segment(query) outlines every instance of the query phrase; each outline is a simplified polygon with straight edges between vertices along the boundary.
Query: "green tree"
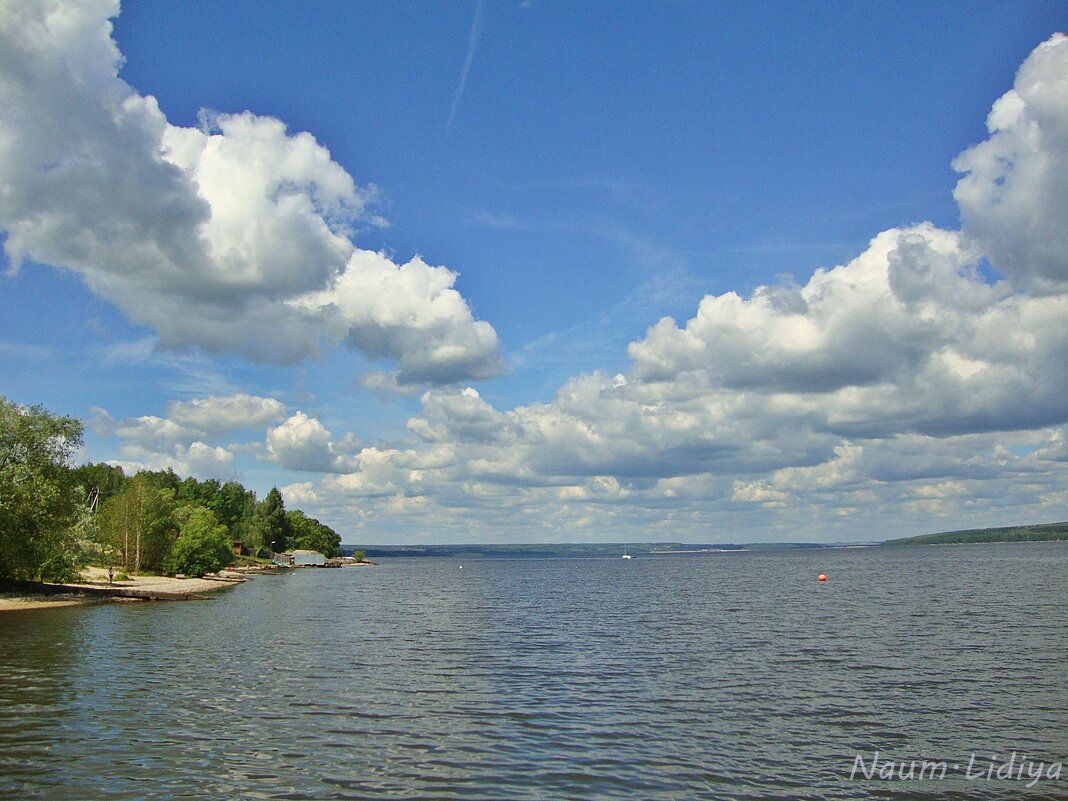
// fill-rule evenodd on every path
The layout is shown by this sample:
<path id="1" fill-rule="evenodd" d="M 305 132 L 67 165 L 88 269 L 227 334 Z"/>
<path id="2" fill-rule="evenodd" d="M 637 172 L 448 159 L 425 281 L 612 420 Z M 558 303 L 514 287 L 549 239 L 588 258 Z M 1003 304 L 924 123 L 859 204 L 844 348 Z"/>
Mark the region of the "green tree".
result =
<path id="1" fill-rule="evenodd" d="M 353 560 L 358 563 L 365 561 L 365 550 L 355 550 L 352 556 Z"/>
<path id="2" fill-rule="evenodd" d="M 71 471 L 73 483 L 81 489 L 86 503 L 90 510 L 95 512 L 102 504 L 121 491 L 125 480 L 125 476 L 122 468 L 104 463 L 89 463 L 76 467 Z"/>
<path id="3" fill-rule="evenodd" d="M 176 492 L 176 499 L 180 501 L 193 502 L 210 509 L 220 488 L 220 481 L 216 479 L 209 479 L 201 482 L 191 476 L 181 481 Z"/>
<path id="4" fill-rule="evenodd" d="M 169 490 L 172 492 L 172 497 L 177 497 L 182 481 L 181 477 L 177 475 L 173 469 L 169 467 L 164 470 L 152 471 L 142 471 L 138 474 L 144 476 L 144 479 L 157 488 Z"/>
<path id="5" fill-rule="evenodd" d="M 102 536 L 127 571 L 147 570 L 158 571 L 162 569 L 177 535 L 174 494 L 171 489 L 159 486 L 157 473 L 138 473 L 129 480 L 122 491 L 104 504 L 99 512 L 98 520 Z"/>
<path id="6" fill-rule="evenodd" d="M 77 548 L 71 528 L 77 517 L 79 502 L 68 465 L 72 453 L 81 443 L 83 427 L 77 419 L 52 415 L 41 406 L 21 407 L 0 396 L 0 580 L 61 580 L 73 577 L 77 569 Z"/>
<path id="7" fill-rule="evenodd" d="M 256 549 L 260 551 L 271 550 L 277 552 L 285 551 L 289 547 L 288 538 L 289 529 L 283 497 L 275 486 L 260 503 L 256 506 L 251 527 L 254 534 Z"/>
<path id="8" fill-rule="evenodd" d="M 290 531 L 291 543 L 293 547 L 317 551 L 328 557 L 336 557 L 341 555 L 340 544 L 340 537 L 334 530 L 315 519 L 307 516 L 300 510 L 291 510 L 286 513 Z"/>
<path id="9" fill-rule="evenodd" d="M 220 523 L 228 527 L 234 539 L 245 539 L 248 535 L 248 531 L 256 506 L 255 494 L 236 481 L 228 481 L 220 487 L 209 506 Z"/>
<path id="10" fill-rule="evenodd" d="M 181 521 L 180 532 L 171 552 L 169 565 L 174 572 L 192 576 L 200 576 L 216 572 L 232 562 L 231 539 L 226 526 L 219 523 L 213 513 L 203 506 L 188 505 L 179 509 L 178 516 Z"/>

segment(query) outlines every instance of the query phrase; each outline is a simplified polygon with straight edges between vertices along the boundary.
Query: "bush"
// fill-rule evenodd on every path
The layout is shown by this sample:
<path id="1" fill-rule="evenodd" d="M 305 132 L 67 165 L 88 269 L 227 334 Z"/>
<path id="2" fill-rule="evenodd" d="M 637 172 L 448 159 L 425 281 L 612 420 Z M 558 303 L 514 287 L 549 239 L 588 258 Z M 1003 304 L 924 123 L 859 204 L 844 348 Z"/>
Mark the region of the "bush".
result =
<path id="1" fill-rule="evenodd" d="M 178 539 L 174 544 L 171 554 L 171 567 L 174 572 L 190 576 L 200 576 L 218 571 L 233 561 L 230 536 L 226 527 L 218 523 L 213 513 L 208 509 L 201 507 L 189 507 L 185 512 Z"/>

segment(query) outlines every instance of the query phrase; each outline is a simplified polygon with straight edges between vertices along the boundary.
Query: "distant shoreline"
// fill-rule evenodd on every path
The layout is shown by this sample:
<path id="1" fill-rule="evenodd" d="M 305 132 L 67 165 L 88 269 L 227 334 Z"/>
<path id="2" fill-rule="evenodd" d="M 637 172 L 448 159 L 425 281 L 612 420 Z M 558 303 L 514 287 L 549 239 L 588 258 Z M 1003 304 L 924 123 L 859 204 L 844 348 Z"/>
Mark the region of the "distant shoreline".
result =
<path id="1" fill-rule="evenodd" d="M 961 544 L 1068 541 L 1068 522 L 1052 523 L 953 531 L 888 540 L 882 544 L 890 547 L 901 546 Z"/>
<path id="2" fill-rule="evenodd" d="M 624 552 L 635 558 L 647 557 L 692 556 L 755 552 L 818 550 L 876 547 L 882 543 L 877 541 L 822 543 L 794 542 L 772 543 L 685 543 L 666 541 L 643 542 L 631 541 L 616 543 L 525 543 L 505 544 L 453 543 L 414 545 L 360 545 L 367 557 L 397 559 L 421 558 L 492 559 L 508 558 L 521 559 L 568 558 L 620 558 Z M 355 546 L 343 545 L 343 549 L 350 549 Z"/>

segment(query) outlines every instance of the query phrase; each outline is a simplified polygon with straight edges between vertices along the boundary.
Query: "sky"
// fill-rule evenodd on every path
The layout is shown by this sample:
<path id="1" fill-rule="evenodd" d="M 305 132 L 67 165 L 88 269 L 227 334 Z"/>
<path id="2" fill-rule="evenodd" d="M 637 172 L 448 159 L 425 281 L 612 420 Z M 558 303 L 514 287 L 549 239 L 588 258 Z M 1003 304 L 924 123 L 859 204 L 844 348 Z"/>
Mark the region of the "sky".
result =
<path id="1" fill-rule="evenodd" d="M 92 0 L 3 0 L 0 24 L 0 395 L 85 421 L 81 460 L 241 482 L 263 496 L 271 487 L 355 544 L 462 542 L 852 542 L 963 528 L 1068 520 L 1068 37 L 1068 13 L 1061 2 L 834 3 L 568 3 L 543 0 L 410 3 Z"/>

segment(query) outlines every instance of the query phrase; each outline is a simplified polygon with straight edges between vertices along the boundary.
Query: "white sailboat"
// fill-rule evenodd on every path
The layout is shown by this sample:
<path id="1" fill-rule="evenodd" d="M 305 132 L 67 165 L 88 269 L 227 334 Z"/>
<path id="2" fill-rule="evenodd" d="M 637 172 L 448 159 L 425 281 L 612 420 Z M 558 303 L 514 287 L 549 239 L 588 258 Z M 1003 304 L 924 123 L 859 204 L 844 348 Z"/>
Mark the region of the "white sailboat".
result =
<path id="1" fill-rule="evenodd" d="M 629 554 L 626 548 L 625 547 L 624 553 L 622 556 L 623 559 L 631 559 L 634 557 L 633 556 Z"/>

